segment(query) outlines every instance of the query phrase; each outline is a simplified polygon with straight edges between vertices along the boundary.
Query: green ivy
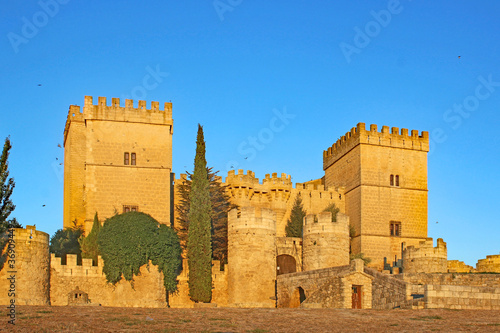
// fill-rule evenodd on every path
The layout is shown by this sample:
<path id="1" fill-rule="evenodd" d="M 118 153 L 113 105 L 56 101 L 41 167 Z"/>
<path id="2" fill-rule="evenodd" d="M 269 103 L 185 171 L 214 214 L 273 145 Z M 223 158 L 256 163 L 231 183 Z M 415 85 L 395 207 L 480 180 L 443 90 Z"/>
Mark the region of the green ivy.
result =
<path id="1" fill-rule="evenodd" d="M 177 289 L 177 277 L 181 263 L 181 249 L 177 234 L 170 228 L 165 225 L 161 225 L 149 215 L 139 212 L 129 212 L 120 215 L 116 215 L 106 220 L 98 236 L 99 250 L 104 262 L 103 270 L 109 283 L 115 284 L 121 280 L 122 275 L 128 281 L 132 281 L 134 275 L 139 275 L 141 265 L 148 264 L 150 259 L 152 264 L 158 266 L 158 270 L 164 274 L 164 285 L 168 293 L 173 294 Z"/>

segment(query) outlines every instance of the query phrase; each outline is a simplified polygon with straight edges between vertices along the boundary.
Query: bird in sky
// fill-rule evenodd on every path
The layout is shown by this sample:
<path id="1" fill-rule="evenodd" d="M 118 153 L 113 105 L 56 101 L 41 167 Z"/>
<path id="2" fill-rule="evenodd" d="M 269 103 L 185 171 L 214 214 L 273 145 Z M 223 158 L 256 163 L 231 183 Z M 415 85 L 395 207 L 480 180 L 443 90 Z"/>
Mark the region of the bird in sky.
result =
<path id="1" fill-rule="evenodd" d="M 38 84 L 39 87 L 43 85 L 42 84 Z"/>
<path id="2" fill-rule="evenodd" d="M 47 205 L 43 204 L 42 207 L 45 207 Z"/>
<path id="3" fill-rule="evenodd" d="M 62 148 L 61 144 L 58 144 L 57 147 Z"/>

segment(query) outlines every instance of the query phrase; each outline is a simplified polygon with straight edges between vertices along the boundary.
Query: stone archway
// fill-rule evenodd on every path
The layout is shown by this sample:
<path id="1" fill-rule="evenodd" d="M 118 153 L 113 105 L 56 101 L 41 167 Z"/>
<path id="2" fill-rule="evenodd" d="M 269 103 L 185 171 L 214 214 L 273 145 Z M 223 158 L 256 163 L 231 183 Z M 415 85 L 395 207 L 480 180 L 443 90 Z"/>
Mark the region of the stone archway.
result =
<path id="1" fill-rule="evenodd" d="M 297 264 L 295 259 L 293 256 L 285 254 L 281 254 L 283 255 L 278 255 L 276 259 L 276 265 L 277 275 L 292 273 L 295 273 L 297 270 Z"/>

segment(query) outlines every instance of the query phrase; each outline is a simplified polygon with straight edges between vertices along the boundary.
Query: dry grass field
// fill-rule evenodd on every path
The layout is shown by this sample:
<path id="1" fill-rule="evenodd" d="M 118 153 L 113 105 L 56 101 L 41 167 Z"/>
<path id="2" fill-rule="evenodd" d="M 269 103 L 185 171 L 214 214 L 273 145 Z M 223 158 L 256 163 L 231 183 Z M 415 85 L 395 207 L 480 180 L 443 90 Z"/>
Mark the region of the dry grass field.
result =
<path id="1" fill-rule="evenodd" d="M 19 332 L 251 332 L 255 333 L 274 332 L 451 332 L 500 332 L 500 311 L 468 310 L 352 310 L 320 309 L 244 309 L 222 308 L 171 309 L 87 307 L 18 306 L 15 326 L 8 324 L 5 306 L 1 311 L 0 331 Z"/>

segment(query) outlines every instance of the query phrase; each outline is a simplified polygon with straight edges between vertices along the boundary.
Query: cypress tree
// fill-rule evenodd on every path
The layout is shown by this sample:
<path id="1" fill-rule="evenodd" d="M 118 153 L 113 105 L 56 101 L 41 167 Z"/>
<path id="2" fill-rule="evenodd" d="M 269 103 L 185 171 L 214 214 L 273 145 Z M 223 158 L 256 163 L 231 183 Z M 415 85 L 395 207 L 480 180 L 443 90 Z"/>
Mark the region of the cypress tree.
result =
<path id="1" fill-rule="evenodd" d="M 301 197 L 300 192 L 296 197 L 293 208 L 292 209 L 291 214 L 285 229 L 287 237 L 303 237 L 303 219 L 306 215 L 306 211 L 303 209 L 303 205 Z"/>
<path id="2" fill-rule="evenodd" d="M 190 197 L 189 217 L 189 224 L 187 250 L 189 273 L 188 277 L 189 293 L 192 300 L 196 302 L 203 302 L 207 303 L 211 301 L 212 278 L 211 273 L 212 264 L 211 233 L 211 216 L 210 185 L 207 170 L 207 165 L 205 155 L 205 144 L 202 125 L 198 125 L 194 171 L 192 178 Z"/>
<path id="3" fill-rule="evenodd" d="M 218 171 L 213 172 L 213 168 L 207 168 L 210 185 L 211 215 L 212 227 L 212 256 L 213 260 L 220 260 L 222 264 L 227 262 L 227 250 L 228 246 L 227 237 L 227 214 L 231 209 L 239 207 L 231 203 L 229 195 L 226 192 L 227 185 L 223 185 L 217 175 Z M 185 252 L 187 243 L 189 225 L 189 221 L 188 217 L 189 213 L 190 201 L 189 197 L 191 191 L 192 175 L 187 171 L 187 179 L 178 185 L 178 189 L 179 201 L 175 208 L 178 213 L 176 231 L 179 236 L 183 252 Z"/>
<path id="4" fill-rule="evenodd" d="M 9 177 L 8 162 L 9 152 L 12 146 L 8 136 L 5 141 L 0 159 L 0 234 L 11 226 L 17 228 L 22 226 L 15 220 L 17 219 L 8 220 L 9 216 L 15 208 L 15 206 L 10 198 L 12 194 L 15 184 L 14 179 Z"/>
<path id="5" fill-rule="evenodd" d="M 91 232 L 85 237 L 81 237 L 79 240 L 80 245 L 82 254 L 82 258 L 89 258 L 93 259 L 96 264 L 98 255 L 100 255 L 98 247 L 98 236 L 101 229 L 101 225 L 98 219 L 98 215 L 96 211 L 94 218 L 93 226 Z"/>

